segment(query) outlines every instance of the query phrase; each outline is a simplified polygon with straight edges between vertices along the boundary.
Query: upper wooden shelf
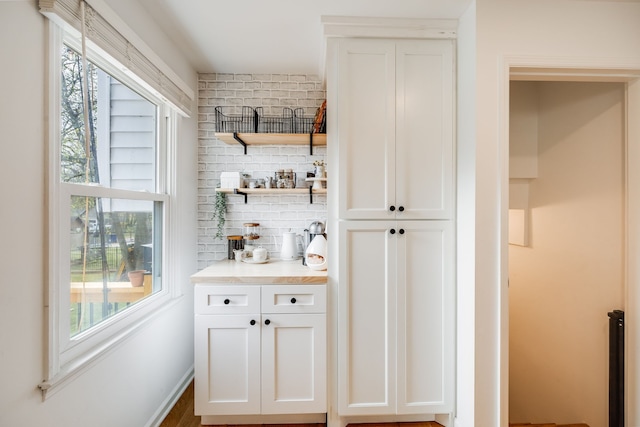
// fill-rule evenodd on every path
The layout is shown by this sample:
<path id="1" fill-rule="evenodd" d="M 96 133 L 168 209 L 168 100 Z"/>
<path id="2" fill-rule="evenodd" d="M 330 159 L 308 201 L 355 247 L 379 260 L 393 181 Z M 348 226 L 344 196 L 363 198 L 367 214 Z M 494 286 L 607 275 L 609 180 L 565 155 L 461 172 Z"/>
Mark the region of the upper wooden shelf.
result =
<path id="1" fill-rule="evenodd" d="M 296 134 L 270 133 L 215 133 L 216 137 L 225 143 L 231 145 L 240 144 L 244 146 L 245 154 L 247 146 L 252 145 L 309 145 L 311 153 L 314 146 L 326 146 L 326 134 L 320 133 L 316 133 L 308 134 L 304 133 Z"/>

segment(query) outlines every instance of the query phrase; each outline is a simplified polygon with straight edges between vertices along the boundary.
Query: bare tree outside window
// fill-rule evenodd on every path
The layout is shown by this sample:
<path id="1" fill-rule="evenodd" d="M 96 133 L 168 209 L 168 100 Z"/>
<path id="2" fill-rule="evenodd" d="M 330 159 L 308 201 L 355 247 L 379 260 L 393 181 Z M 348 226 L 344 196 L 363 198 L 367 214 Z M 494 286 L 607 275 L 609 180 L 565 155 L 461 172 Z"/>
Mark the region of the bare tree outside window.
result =
<path id="1" fill-rule="evenodd" d="M 72 49 L 64 45 L 61 55 L 61 114 L 60 181 L 64 183 L 140 191 L 155 191 L 155 173 L 157 126 L 157 106 L 88 61 L 85 74 L 81 56 Z M 160 283 L 153 283 L 154 256 L 157 258 L 158 223 L 161 219 L 162 203 L 144 200 L 73 195 L 68 201 L 71 213 L 70 296 L 71 302 L 70 336 L 79 334 L 158 290 Z M 85 131 L 84 97 L 89 107 L 86 115 L 89 125 Z M 141 282 L 130 278 L 133 274 L 141 276 Z"/>

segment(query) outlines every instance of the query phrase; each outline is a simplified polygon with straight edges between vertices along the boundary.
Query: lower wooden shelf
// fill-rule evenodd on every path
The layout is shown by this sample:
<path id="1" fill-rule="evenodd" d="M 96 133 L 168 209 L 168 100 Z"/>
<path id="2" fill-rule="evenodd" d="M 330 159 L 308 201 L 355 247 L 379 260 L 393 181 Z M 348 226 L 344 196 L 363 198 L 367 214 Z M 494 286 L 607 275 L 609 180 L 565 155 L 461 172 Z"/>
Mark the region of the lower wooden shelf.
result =
<path id="1" fill-rule="evenodd" d="M 247 203 L 247 195 L 283 195 L 287 194 L 298 195 L 309 195 L 311 205 L 313 202 L 313 195 L 323 195 L 327 194 L 327 188 L 318 189 L 314 189 L 311 187 L 305 187 L 303 188 L 282 189 L 270 188 L 272 189 L 259 188 L 244 188 L 240 189 L 222 188 L 216 188 L 216 192 L 222 192 L 220 193 L 241 195 L 245 197 L 245 203 Z"/>

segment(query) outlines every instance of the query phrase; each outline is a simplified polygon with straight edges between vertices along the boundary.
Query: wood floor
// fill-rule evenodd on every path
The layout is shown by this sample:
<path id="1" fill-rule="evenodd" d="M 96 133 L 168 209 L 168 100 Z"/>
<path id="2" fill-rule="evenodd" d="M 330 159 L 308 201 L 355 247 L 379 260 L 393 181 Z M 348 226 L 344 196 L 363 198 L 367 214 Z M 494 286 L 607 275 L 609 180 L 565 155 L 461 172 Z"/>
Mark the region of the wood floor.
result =
<path id="1" fill-rule="evenodd" d="M 521 423 L 517 423 L 515 424 L 510 424 L 510 427 L 589 427 L 588 425 L 583 423 L 575 424 L 563 424 L 547 423 L 541 424 Z"/>
<path id="2" fill-rule="evenodd" d="M 201 416 L 194 416 L 194 387 L 192 381 L 178 401 L 167 416 L 160 425 L 160 427 L 201 427 Z M 401 423 L 402 427 L 443 427 L 435 422 L 422 422 L 420 423 Z M 390 423 L 378 424 L 366 424 L 366 427 L 399 427 L 400 424 Z M 286 425 L 286 427 L 325 427 L 325 424 L 305 424 L 303 425 Z M 284 425 L 278 425 L 278 427 L 282 427 Z"/>
<path id="3" fill-rule="evenodd" d="M 201 427 L 201 417 L 194 415 L 194 387 L 192 381 L 176 404 L 161 424 L 160 427 Z M 419 423 L 381 423 L 361 425 L 364 427 L 443 427 L 435 422 L 421 422 Z M 510 424 L 510 427 L 590 427 L 586 424 L 566 424 L 558 425 L 553 423 L 541 424 L 519 423 L 517 424 Z M 287 425 L 287 427 L 325 427 L 325 424 L 306 424 L 304 425 Z"/>
<path id="4" fill-rule="evenodd" d="M 160 425 L 160 427 L 201 427 L 201 417 L 194 415 L 194 384 L 192 380 L 191 382 L 170 412 Z"/>

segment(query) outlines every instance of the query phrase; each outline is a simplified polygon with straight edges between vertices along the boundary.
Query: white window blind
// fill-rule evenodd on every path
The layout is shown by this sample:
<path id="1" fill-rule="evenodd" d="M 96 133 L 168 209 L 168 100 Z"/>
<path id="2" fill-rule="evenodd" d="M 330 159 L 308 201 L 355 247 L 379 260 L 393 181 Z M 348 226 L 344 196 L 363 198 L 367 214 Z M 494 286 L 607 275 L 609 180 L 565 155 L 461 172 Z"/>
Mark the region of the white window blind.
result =
<path id="1" fill-rule="evenodd" d="M 169 76 L 172 72 L 166 64 L 160 63 L 157 58 L 152 61 L 139 50 L 140 40 L 135 44 L 122 34 L 106 19 L 91 6 L 85 2 L 85 16 L 86 38 L 125 67 L 132 75 L 136 76 L 163 97 L 186 116 L 191 116 L 194 96 L 192 91 L 176 76 Z M 81 32 L 82 24 L 81 0 L 40 0 L 39 5 L 41 13 L 62 26 Z"/>

